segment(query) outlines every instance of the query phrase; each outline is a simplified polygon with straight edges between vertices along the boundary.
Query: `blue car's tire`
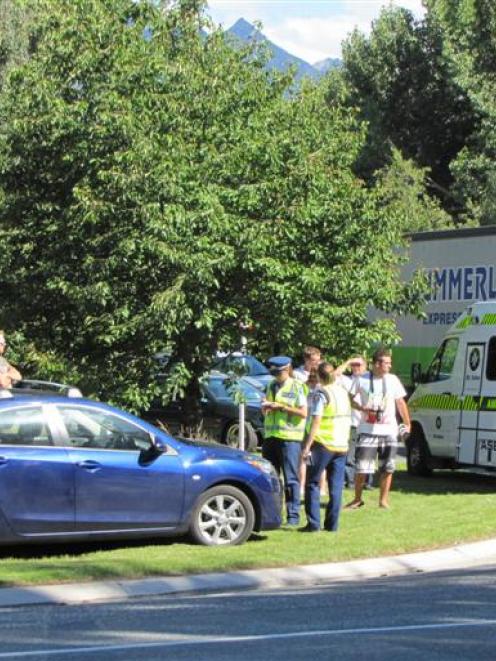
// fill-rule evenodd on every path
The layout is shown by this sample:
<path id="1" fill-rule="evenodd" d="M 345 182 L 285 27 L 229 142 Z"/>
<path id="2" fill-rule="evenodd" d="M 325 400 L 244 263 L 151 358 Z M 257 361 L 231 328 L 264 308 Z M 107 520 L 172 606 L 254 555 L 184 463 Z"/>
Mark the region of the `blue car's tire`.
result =
<path id="1" fill-rule="evenodd" d="M 248 539 L 254 529 L 255 517 L 253 506 L 249 498 L 238 488 L 228 485 L 218 485 L 209 489 L 200 496 L 192 514 L 190 532 L 194 540 L 200 544 L 210 546 L 217 546 L 240 545 Z"/>

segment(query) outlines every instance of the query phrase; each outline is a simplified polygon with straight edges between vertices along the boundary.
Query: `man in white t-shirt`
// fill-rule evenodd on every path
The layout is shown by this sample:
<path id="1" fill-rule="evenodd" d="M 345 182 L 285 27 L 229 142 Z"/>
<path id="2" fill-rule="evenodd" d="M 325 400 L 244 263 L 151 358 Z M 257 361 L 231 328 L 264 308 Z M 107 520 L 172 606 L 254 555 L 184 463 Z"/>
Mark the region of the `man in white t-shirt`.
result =
<path id="1" fill-rule="evenodd" d="M 410 428 L 410 417 L 405 399 L 406 393 L 398 377 L 390 373 L 392 365 L 391 353 L 383 348 L 374 353 L 372 360 L 372 370 L 360 376 L 357 383 L 357 388 L 352 406 L 361 412 L 361 419 L 359 424 L 356 457 L 355 498 L 345 507 L 355 509 L 363 506 L 362 493 L 366 476 L 374 472 L 376 456 L 378 458 L 380 477 L 380 486 L 379 507 L 389 508 L 389 496 L 395 464 L 398 440 L 398 427 L 396 411 L 400 416 L 409 434 Z"/>

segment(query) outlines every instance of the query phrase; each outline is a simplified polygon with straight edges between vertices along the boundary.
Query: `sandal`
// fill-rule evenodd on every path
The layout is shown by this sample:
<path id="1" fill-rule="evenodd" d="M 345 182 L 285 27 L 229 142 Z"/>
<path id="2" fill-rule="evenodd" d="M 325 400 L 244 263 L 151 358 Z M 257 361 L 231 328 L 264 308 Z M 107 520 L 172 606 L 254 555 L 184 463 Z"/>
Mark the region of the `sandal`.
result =
<path id="1" fill-rule="evenodd" d="M 344 509 L 348 509 L 352 510 L 360 508 L 364 506 L 365 504 L 366 503 L 362 500 L 358 501 L 352 501 L 346 505 L 345 505 Z"/>

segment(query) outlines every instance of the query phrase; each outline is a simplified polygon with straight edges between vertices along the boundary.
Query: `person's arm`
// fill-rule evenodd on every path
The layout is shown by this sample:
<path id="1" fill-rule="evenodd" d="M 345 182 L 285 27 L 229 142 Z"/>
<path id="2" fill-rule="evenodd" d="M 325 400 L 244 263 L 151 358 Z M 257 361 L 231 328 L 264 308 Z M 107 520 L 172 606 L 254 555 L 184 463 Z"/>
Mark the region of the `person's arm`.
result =
<path id="1" fill-rule="evenodd" d="M 307 405 L 305 404 L 298 406 L 293 407 L 283 403 L 279 402 L 274 402 L 270 408 L 273 410 L 279 410 L 288 414 L 289 415 L 293 415 L 298 416 L 302 418 L 307 418 Z"/>
<path id="2" fill-rule="evenodd" d="M 410 433 L 411 428 L 411 424 L 408 406 L 404 398 L 396 399 L 396 403 L 397 409 L 403 422 L 407 429 L 407 432 Z"/>
<path id="3" fill-rule="evenodd" d="M 353 359 L 351 358 L 350 358 L 334 369 L 334 374 L 337 378 L 341 376 L 346 370 L 348 370 Z"/>
<path id="4" fill-rule="evenodd" d="M 320 415 L 313 415 L 312 418 L 312 422 L 309 433 L 306 438 L 303 446 L 301 455 L 303 462 L 309 456 L 311 452 L 311 448 L 314 442 L 315 437 L 320 427 L 322 416 Z"/>
<path id="5" fill-rule="evenodd" d="M 7 373 L 7 374 L 13 382 L 21 381 L 22 380 L 22 376 L 20 372 L 14 367 L 11 365 L 9 365 L 9 369 Z"/>

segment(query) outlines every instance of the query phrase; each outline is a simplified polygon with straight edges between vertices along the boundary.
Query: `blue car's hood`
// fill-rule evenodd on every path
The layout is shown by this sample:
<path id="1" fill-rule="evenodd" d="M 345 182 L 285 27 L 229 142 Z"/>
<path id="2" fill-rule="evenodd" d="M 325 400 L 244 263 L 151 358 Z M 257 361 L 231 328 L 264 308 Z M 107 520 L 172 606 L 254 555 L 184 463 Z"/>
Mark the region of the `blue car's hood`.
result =
<path id="1" fill-rule="evenodd" d="M 227 447 L 218 443 L 200 440 L 186 439 L 181 438 L 180 441 L 190 446 L 197 448 L 205 455 L 212 458 L 221 459 L 244 459 L 251 454 L 235 448 Z"/>

